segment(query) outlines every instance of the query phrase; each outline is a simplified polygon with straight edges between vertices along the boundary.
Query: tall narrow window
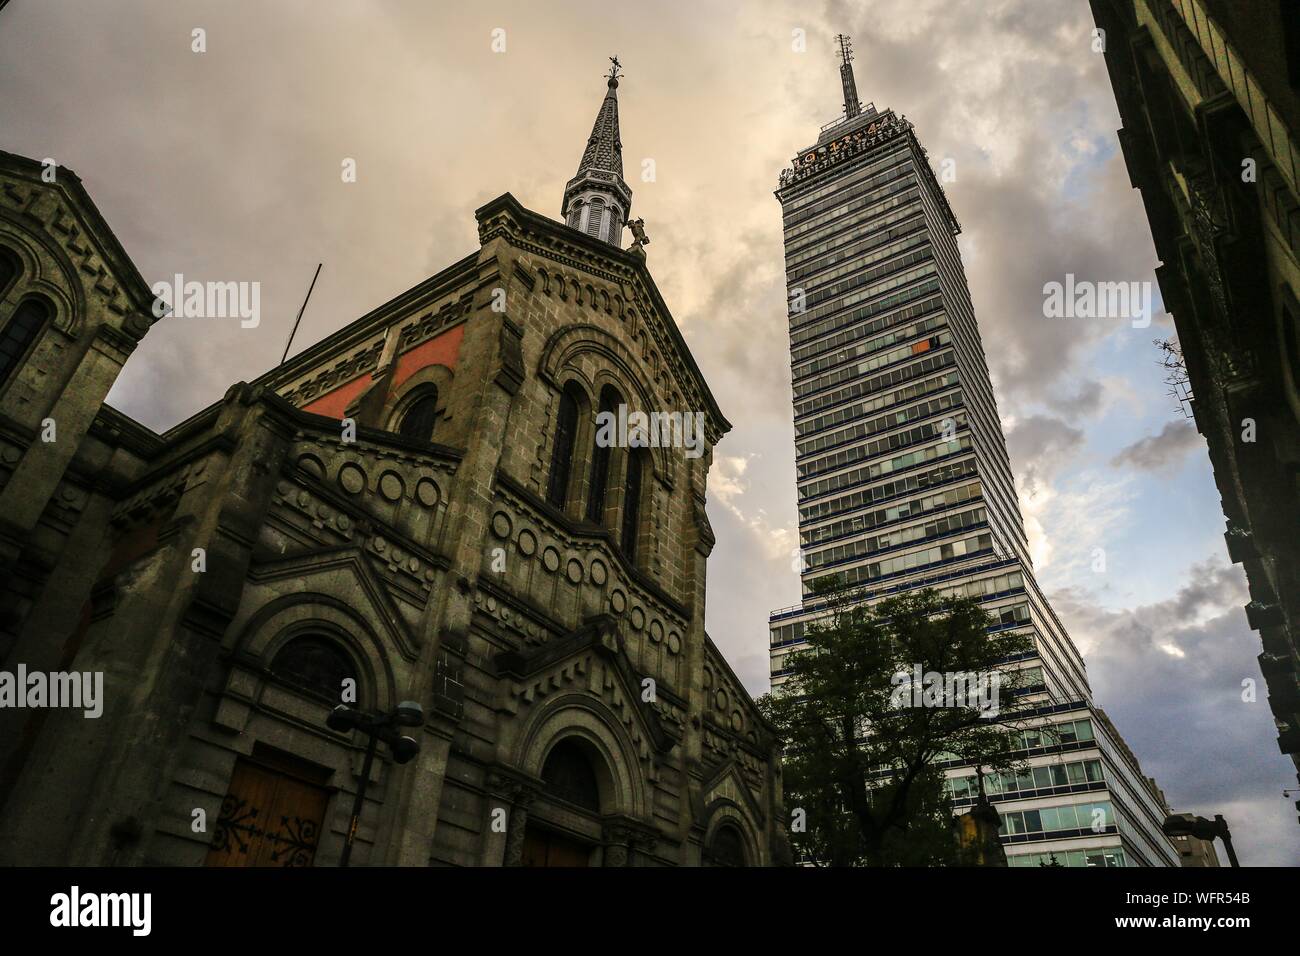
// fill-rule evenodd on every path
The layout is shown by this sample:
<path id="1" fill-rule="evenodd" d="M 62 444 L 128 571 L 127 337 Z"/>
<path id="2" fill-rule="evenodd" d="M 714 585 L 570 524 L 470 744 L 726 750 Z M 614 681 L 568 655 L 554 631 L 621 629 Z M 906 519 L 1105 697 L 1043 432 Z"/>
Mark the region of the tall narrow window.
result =
<path id="1" fill-rule="evenodd" d="M 402 419 L 398 429 L 398 434 L 405 438 L 427 441 L 431 440 L 436 418 L 436 411 L 438 396 L 436 391 L 430 390 L 419 397 L 409 406 Z"/>
<path id="2" fill-rule="evenodd" d="M 593 451 L 586 516 L 589 521 L 599 524 L 603 523 L 610 465 L 612 452 L 611 447 L 612 439 L 602 443 L 601 419 L 598 415 L 596 426 L 596 439 Z M 599 412 L 603 415 L 616 415 L 621 400 L 619 395 L 612 387 L 606 386 L 601 392 Z"/>
<path id="3" fill-rule="evenodd" d="M 578 403 L 571 385 L 561 393 L 548 482 L 547 501 L 555 507 L 563 509 L 566 503 L 572 468 L 572 462 L 576 439 L 579 411 Z"/>
<path id="4" fill-rule="evenodd" d="M 630 562 L 635 562 L 636 556 L 638 534 L 640 527 L 640 514 L 645 462 L 645 453 L 637 449 L 631 449 L 627 458 L 627 471 L 625 483 L 625 492 L 620 541 L 621 550 Z"/>
<path id="5" fill-rule="evenodd" d="M 570 208 L 566 224 L 571 227 L 579 229 L 582 209 L 582 203 L 574 202 Z"/>
<path id="6" fill-rule="evenodd" d="M 20 270 L 19 264 L 14 255 L 0 246 L 0 299 L 8 290 L 9 286 Z"/>
<path id="7" fill-rule="evenodd" d="M 42 299 L 28 298 L 21 301 L 0 334 L 0 386 L 6 385 L 51 316 L 51 309 Z"/>

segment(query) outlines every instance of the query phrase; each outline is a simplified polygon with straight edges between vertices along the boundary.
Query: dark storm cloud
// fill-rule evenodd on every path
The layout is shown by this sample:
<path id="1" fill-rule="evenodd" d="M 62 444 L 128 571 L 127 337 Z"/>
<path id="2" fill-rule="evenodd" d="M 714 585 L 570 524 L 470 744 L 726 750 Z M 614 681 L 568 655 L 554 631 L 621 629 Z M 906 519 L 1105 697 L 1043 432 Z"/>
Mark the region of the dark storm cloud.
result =
<path id="1" fill-rule="evenodd" d="M 1045 401 L 1046 405 L 1069 420 L 1092 417 L 1102 411 L 1106 394 L 1105 386 L 1098 380 L 1086 380 L 1078 383 L 1074 392 L 1061 392 L 1048 395 Z"/>
<path id="2" fill-rule="evenodd" d="M 1188 453 L 1193 451 L 1204 453 L 1206 444 L 1190 422 L 1184 420 L 1167 423 L 1156 435 L 1149 435 L 1125 447 L 1113 457 L 1111 464 L 1117 467 L 1130 467 L 1147 470 L 1161 470 L 1179 465 Z"/>
<path id="3" fill-rule="evenodd" d="M 1300 865 L 1295 849 L 1293 807 L 1280 794 L 1294 767 L 1270 743 L 1277 737 L 1258 665 L 1258 636 L 1248 628 L 1242 606 L 1250 599 L 1240 569 L 1209 561 L 1191 568 L 1186 585 L 1169 600 L 1121 611 L 1101 610 L 1089 596 L 1076 592 L 1053 593 L 1051 602 L 1075 639 L 1086 651 L 1089 678 L 1100 706 L 1111 716 L 1140 760 L 1145 773 L 1155 778 L 1174 807 L 1210 816 L 1222 812 L 1229 820 L 1240 855 L 1247 865 Z"/>
<path id="4" fill-rule="evenodd" d="M 1045 415 L 1033 415 L 1016 421 L 1006 434 L 1008 452 L 1021 484 L 1021 492 L 1031 497 L 1041 485 L 1048 484 L 1073 460 L 1085 442 L 1085 435 L 1082 429 L 1070 425 L 1061 419 Z"/>

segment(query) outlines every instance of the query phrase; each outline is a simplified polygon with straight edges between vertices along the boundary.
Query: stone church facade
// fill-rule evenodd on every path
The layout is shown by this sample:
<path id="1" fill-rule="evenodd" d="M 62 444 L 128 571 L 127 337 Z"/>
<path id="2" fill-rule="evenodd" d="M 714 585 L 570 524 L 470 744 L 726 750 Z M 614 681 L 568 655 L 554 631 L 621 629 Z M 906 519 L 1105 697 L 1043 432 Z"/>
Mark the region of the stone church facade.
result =
<path id="1" fill-rule="evenodd" d="M 365 737 L 329 730 L 325 718 L 350 686 L 358 708 L 385 713 L 407 698 L 424 705 L 418 756 L 400 767 L 381 746 L 370 776 L 351 862 L 396 865 L 768 865 L 787 861 L 777 741 L 704 629 L 706 560 L 715 541 L 704 511 L 711 448 L 729 429 L 645 265 L 644 238 L 620 248 L 632 196 L 622 178 L 615 72 L 558 222 L 526 209 L 507 193 L 477 210 L 479 249 L 161 435 L 103 403 L 117 375 L 154 321 L 154 296 L 70 170 L 47 182 L 37 161 L 0 153 L 0 672 L 103 674 L 102 716 L 57 707 L 0 707 L 0 864 L 333 865 L 339 859 L 362 766 Z M 699 458 L 672 447 L 612 447 L 596 441 L 595 413 L 619 407 L 702 414 L 708 446 Z"/>

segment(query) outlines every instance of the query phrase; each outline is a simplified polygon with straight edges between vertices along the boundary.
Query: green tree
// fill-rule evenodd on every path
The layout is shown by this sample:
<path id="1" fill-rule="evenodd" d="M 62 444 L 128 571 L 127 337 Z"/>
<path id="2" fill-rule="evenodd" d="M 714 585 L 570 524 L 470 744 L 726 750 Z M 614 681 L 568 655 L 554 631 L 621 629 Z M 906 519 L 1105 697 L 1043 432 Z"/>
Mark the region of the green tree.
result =
<path id="1" fill-rule="evenodd" d="M 950 807 L 943 790 L 942 760 L 960 759 L 991 771 L 1018 770 L 1008 748 L 1008 732 L 1026 725 L 1015 697 L 1034 680 L 1023 670 L 1001 670 L 999 666 L 1033 652 L 1032 639 L 1020 633 L 988 633 L 989 618 L 975 600 L 946 598 L 930 590 L 909 593 L 868 605 L 861 592 L 828 577 L 813 583 L 814 601 L 824 602 L 825 614 L 806 626 L 807 647 L 787 657 L 788 682 L 778 693 L 766 695 L 758 702 L 783 739 L 786 807 L 803 810 L 804 833 L 792 826 L 793 845 L 817 863 L 834 866 L 940 865 L 954 861 Z M 926 678 L 929 674 L 985 676 L 985 697 L 962 696 L 960 683 L 946 687 Z"/>

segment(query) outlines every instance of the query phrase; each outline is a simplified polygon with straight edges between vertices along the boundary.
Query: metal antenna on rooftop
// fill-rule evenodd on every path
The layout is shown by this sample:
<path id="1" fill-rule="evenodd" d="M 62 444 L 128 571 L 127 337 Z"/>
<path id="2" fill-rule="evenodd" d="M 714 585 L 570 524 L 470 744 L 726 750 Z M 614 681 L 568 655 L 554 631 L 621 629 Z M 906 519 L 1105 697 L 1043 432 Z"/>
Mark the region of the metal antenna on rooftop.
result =
<path id="1" fill-rule="evenodd" d="M 860 114 L 861 109 L 856 87 L 852 64 L 853 56 L 851 44 L 851 38 L 844 34 L 840 34 L 835 37 L 838 44 L 841 58 L 840 70 L 844 96 L 844 111 L 847 118 L 853 118 Z"/>
<path id="2" fill-rule="evenodd" d="M 319 262 L 308 290 L 307 294 L 296 318 L 285 348 L 281 361 L 281 365 L 286 361 L 292 341 L 298 329 L 300 322 L 322 266 L 324 264 Z"/>

